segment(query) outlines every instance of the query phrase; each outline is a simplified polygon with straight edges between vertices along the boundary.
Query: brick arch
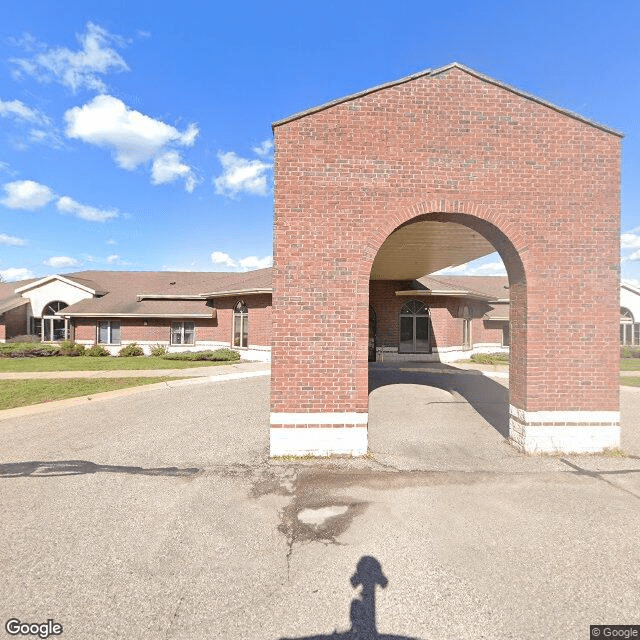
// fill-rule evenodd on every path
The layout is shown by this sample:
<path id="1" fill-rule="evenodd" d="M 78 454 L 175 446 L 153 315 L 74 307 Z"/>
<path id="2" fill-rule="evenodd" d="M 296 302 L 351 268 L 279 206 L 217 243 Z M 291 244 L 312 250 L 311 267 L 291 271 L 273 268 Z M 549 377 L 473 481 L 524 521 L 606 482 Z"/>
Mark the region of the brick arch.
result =
<path id="1" fill-rule="evenodd" d="M 527 281 L 525 263 L 520 252 L 526 256 L 527 246 L 521 231 L 504 221 L 500 214 L 488 207 L 457 200 L 434 199 L 419 203 L 388 216 L 372 233 L 366 244 L 366 249 L 359 266 L 359 278 L 368 282 L 375 257 L 385 241 L 396 230 L 418 222 L 431 221 L 449 222 L 462 225 L 474 230 L 490 242 L 501 257 L 507 271 L 510 289 L 511 352 L 509 373 L 510 405 L 521 406 L 525 403 L 527 394 L 527 375 L 526 371 L 527 353 Z M 358 288 L 363 297 L 359 302 L 359 308 L 369 307 L 369 290 L 364 285 Z M 359 367 L 364 365 L 363 352 L 358 357 Z M 364 322 L 364 313 L 360 312 L 360 322 Z"/>
<path id="2" fill-rule="evenodd" d="M 357 270 L 359 275 L 369 277 L 374 260 L 381 246 L 393 232 L 407 225 L 423 221 L 436 221 L 456 223 L 470 228 L 477 232 L 490 242 L 501 256 L 507 270 L 510 283 L 522 282 L 526 284 L 526 273 L 524 255 L 526 256 L 527 244 L 521 229 L 508 222 L 493 208 L 460 200 L 447 200 L 434 198 L 400 210 L 387 216 L 372 232 L 365 245 L 363 256 Z"/>

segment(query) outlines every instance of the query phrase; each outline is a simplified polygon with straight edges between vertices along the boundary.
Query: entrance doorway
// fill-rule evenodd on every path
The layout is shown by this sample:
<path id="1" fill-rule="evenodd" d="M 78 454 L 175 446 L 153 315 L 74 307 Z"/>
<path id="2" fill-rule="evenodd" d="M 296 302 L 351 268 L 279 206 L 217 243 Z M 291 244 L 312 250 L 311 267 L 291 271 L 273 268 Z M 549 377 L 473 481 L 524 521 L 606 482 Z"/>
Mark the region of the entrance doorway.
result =
<path id="1" fill-rule="evenodd" d="M 411 300 L 402 306 L 400 314 L 400 330 L 399 353 L 430 353 L 430 326 L 428 310 L 423 303 L 417 300 Z"/>

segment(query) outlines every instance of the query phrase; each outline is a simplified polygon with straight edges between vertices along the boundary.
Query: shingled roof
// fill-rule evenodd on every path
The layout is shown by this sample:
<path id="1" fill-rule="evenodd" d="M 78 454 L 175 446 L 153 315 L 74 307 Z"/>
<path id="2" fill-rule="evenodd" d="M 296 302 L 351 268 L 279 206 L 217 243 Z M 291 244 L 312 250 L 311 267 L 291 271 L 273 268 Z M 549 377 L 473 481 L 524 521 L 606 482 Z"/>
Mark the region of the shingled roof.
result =
<path id="1" fill-rule="evenodd" d="M 215 310 L 207 299 L 229 295 L 246 295 L 252 293 L 271 293 L 271 268 L 242 273 L 222 272 L 172 272 L 168 271 L 152 272 L 128 271 L 87 271 L 65 274 L 65 278 L 104 292 L 100 297 L 82 300 L 63 309 L 58 315 L 73 316 L 136 316 L 215 317 Z"/>

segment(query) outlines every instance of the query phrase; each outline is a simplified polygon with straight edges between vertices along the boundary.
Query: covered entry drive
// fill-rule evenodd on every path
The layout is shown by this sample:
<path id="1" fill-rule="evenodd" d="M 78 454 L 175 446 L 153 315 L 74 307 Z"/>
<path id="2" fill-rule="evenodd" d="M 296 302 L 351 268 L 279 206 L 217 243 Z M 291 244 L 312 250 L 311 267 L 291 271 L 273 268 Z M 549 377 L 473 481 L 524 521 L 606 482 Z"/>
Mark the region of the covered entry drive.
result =
<path id="1" fill-rule="evenodd" d="M 397 357 L 436 356 L 441 360 L 450 349 L 471 350 L 483 339 L 477 332 L 486 331 L 486 343 L 510 344 L 509 440 L 522 451 L 598 451 L 619 445 L 618 373 L 619 369 L 619 178 L 620 134 L 456 63 L 348 96 L 275 123 L 275 195 L 271 425 L 271 455 L 344 453 L 363 454 L 367 451 L 368 393 L 368 346 L 371 354 L 370 308 L 378 323 L 372 339 L 376 346 L 396 349 Z M 439 297 L 434 294 L 440 284 L 420 282 L 443 268 L 459 265 L 497 250 L 508 274 L 509 317 L 499 314 L 499 297 L 453 291 L 452 283 Z"/>

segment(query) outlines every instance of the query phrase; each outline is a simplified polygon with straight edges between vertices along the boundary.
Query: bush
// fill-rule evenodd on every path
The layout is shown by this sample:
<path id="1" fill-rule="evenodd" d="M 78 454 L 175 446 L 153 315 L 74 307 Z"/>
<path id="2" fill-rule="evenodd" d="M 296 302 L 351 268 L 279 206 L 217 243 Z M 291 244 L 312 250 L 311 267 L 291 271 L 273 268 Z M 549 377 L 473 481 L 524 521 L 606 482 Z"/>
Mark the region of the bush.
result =
<path id="1" fill-rule="evenodd" d="M 29 342 L 17 342 L 15 343 L 8 343 L 0 344 L 0 357 L 9 357 L 13 358 L 24 357 L 46 357 L 59 355 L 61 347 L 57 344 L 49 344 Z"/>
<path id="2" fill-rule="evenodd" d="M 100 345 L 94 345 L 85 351 L 85 356 L 98 357 L 109 356 L 110 354 L 108 350 L 104 347 Z"/>
<path id="3" fill-rule="evenodd" d="M 622 346 L 620 349 L 620 357 L 623 358 L 636 358 L 634 359 L 640 358 L 640 347 Z"/>
<path id="4" fill-rule="evenodd" d="M 169 360 L 192 361 L 236 361 L 240 359 L 240 354 L 237 352 L 230 349 L 223 348 L 215 351 L 184 352 L 167 354 L 162 358 Z"/>
<path id="5" fill-rule="evenodd" d="M 470 360 L 475 363 L 482 364 L 494 364 L 509 363 L 509 353 L 503 353 L 499 352 L 497 353 L 473 354 L 470 358 Z"/>
<path id="6" fill-rule="evenodd" d="M 151 350 L 151 356 L 160 357 L 167 355 L 167 349 L 165 346 L 161 345 L 155 345 Z"/>
<path id="7" fill-rule="evenodd" d="M 118 354 L 119 357 L 124 357 L 143 356 L 144 352 L 142 348 L 134 342 L 121 348 Z"/>
<path id="8" fill-rule="evenodd" d="M 59 355 L 64 356 L 80 356 L 84 355 L 85 351 L 84 345 L 76 343 L 70 340 L 67 340 L 60 343 Z"/>

